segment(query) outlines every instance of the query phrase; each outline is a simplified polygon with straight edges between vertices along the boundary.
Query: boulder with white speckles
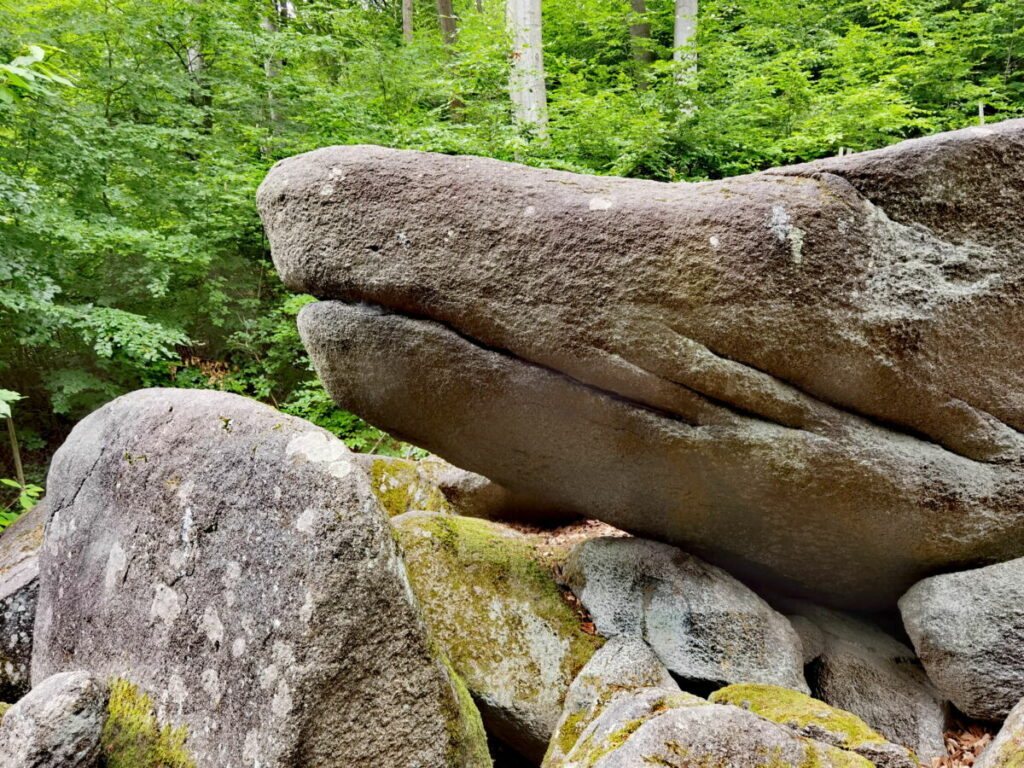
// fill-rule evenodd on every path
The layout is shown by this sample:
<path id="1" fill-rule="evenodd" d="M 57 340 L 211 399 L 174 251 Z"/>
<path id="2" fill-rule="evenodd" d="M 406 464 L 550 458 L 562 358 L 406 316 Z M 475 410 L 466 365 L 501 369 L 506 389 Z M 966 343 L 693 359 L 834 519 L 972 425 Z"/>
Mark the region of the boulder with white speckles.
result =
<path id="1" fill-rule="evenodd" d="M 259 205 L 279 272 L 287 286 L 323 300 L 303 308 L 299 331 L 327 390 L 342 407 L 508 489 L 607 522 L 630 533 L 679 545 L 745 578 L 848 607 L 891 609 L 903 590 L 931 572 L 1024 556 L 1024 216 L 1024 120 L 1008 120 L 818 162 L 694 185 L 587 176 L 488 160 L 354 145 L 324 149 L 278 162 L 259 189 Z"/>
<path id="2" fill-rule="evenodd" d="M 184 748 L 197 768 L 258 765 L 264 768 L 393 766 L 397 768 L 482 768 L 490 764 L 479 715 L 464 687 L 430 637 L 415 602 L 385 514 L 347 448 L 326 431 L 251 400 L 226 393 L 180 390 L 144 390 L 116 399 L 80 422 L 54 459 L 47 484 L 52 513 L 40 559 L 40 590 L 32 673 L 35 680 L 72 668 L 126 681 L 155 704 L 161 721 L 185 735 Z"/>
<path id="3" fill-rule="evenodd" d="M 15 702 L 30 689 L 30 670 L 33 631 L 38 593 L 38 553 L 42 543 L 44 526 L 48 515 L 48 503 L 44 499 L 31 510 L 20 517 L 0 535 L 0 701 Z"/>

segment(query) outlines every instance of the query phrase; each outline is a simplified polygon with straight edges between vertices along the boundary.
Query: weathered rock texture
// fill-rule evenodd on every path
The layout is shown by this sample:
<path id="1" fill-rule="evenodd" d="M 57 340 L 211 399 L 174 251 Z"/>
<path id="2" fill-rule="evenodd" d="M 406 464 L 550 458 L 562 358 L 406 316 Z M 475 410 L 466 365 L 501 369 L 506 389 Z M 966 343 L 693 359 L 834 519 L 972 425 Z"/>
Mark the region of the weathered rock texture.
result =
<path id="1" fill-rule="evenodd" d="M 583 176 L 487 160 L 367 147 L 331 147 L 280 162 L 262 184 L 258 199 L 277 267 L 287 286 L 331 300 L 310 305 L 301 314 L 299 330 L 334 400 L 383 427 L 505 486 L 644 536 L 674 542 L 743 574 L 851 606 L 888 606 L 918 578 L 948 566 L 1007 559 L 1024 553 L 1024 344 L 1024 216 L 1024 120 L 919 139 L 876 151 L 715 182 L 679 184 Z"/>
<path id="2" fill-rule="evenodd" d="M 604 732 L 618 732 L 629 723 L 651 716 L 657 706 L 663 706 L 666 701 L 677 703 L 705 703 L 697 697 L 683 692 L 654 652 L 638 637 L 620 636 L 611 639 L 595 654 L 572 683 L 565 697 L 563 712 L 543 761 L 543 768 L 557 768 L 578 759 L 594 745 L 604 743 Z M 590 726 L 603 717 L 602 729 Z"/>
<path id="3" fill-rule="evenodd" d="M 808 692 L 803 674 L 802 643 L 788 621 L 754 593 L 724 571 L 670 545 L 642 539 L 602 537 L 585 541 L 576 546 L 564 565 L 564 578 L 593 618 L 598 632 L 607 637 L 626 635 L 644 639 L 673 673 L 690 681 L 720 685 L 737 682 L 770 683 Z"/>
<path id="4" fill-rule="evenodd" d="M 347 448 L 326 431 L 245 398 L 224 393 L 177 390 L 143 390 L 114 400 L 79 423 L 53 460 L 47 484 L 52 513 L 40 559 L 40 592 L 32 673 L 35 680 L 69 668 L 127 680 L 158 704 L 160 720 L 187 729 L 186 747 L 197 768 L 332 766 L 489 766 L 479 716 L 466 691 L 431 642 L 413 598 L 388 520 Z"/>
<path id="5" fill-rule="evenodd" d="M 935 758 L 946 756 L 944 740 L 946 713 L 942 698 L 928 680 L 913 650 L 879 628 L 857 617 L 800 601 L 788 601 L 781 609 L 788 613 L 803 642 L 808 683 L 814 696 L 833 706 L 857 715 L 889 740 L 912 749 L 926 766 Z"/>
<path id="6" fill-rule="evenodd" d="M 107 719 L 108 686 L 103 682 L 85 671 L 75 671 L 55 675 L 45 680 L 6 712 L 0 725 L 0 768 L 96 768 L 101 752 L 101 735 Z"/>
<path id="7" fill-rule="evenodd" d="M 919 761 L 906 747 L 891 743 L 855 715 L 798 692 L 770 685 L 740 684 L 720 689 L 710 696 L 712 702 L 732 705 L 747 709 L 762 717 L 787 727 L 798 735 L 814 739 L 859 754 L 881 768 L 919 768 Z"/>
<path id="8" fill-rule="evenodd" d="M 940 691 L 964 713 L 977 719 L 1002 720 L 1024 695 L 1024 558 L 982 568 L 932 577 L 915 585 L 898 602 L 905 627 L 930 679 Z"/>
<path id="9" fill-rule="evenodd" d="M 674 766 L 678 768 L 778 768 L 785 765 L 800 768 L 869 768 L 873 764 L 856 754 L 816 740 L 737 707 L 712 703 L 681 691 L 652 652 L 639 639 L 621 637 L 610 640 L 583 669 L 567 695 L 564 713 L 542 768 L 636 768 L 640 766 Z"/>
<path id="10" fill-rule="evenodd" d="M 557 584 L 526 536 L 492 522 L 464 517 L 409 513 L 392 519 L 403 548 L 412 587 L 422 605 L 432 631 L 477 701 L 487 730 L 538 764 L 542 758 L 561 715 L 563 699 L 571 683 L 603 641 L 582 631 L 580 618 L 563 598 Z"/>
<path id="11" fill-rule="evenodd" d="M 1024 763 L 1024 700 L 1022 700 L 1010 712 L 997 735 L 990 745 L 983 751 L 980 757 L 974 764 L 973 768 L 1020 768 Z"/>
<path id="12" fill-rule="evenodd" d="M 43 538 L 43 531 L 48 514 L 48 503 L 44 500 L 17 520 L 0 535 L 0 701 L 15 702 L 27 693 L 30 687 L 30 670 L 33 631 L 38 593 L 38 554 Z"/>

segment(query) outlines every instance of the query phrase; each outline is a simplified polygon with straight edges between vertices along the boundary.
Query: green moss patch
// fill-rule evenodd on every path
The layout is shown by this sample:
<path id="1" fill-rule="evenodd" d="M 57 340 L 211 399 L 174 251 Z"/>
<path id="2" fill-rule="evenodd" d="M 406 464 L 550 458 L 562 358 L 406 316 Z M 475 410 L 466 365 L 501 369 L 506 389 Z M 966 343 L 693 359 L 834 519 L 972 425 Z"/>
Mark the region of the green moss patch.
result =
<path id="1" fill-rule="evenodd" d="M 432 629 L 456 669 L 473 693 L 495 701 L 520 704 L 557 716 L 567 687 L 604 640 L 582 632 L 579 618 L 565 600 L 549 569 L 541 563 L 531 539 L 489 521 L 455 516 L 418 514 L 407 515 L 396 522 L 396 534 L 403 548 L 410 581 Z"/>
<path id="2" fill-rule="evenodd" d="M 195 768 L 195 764 L 186 750 L 187 730 L 159 724 L 155 716 L 153 700 L 132 684 L 123 680 L 115 680 L 111 686 L 111 693 L 108 709 L 109 715 L 102 734 L 102 751 L 104 768 Z"/>
<path id="3" fill-rule="evenodd" d="M 748 709 L 758 715 L 772 721 L 797 728 L 818 727 L 841 738 L 843 749 L 853 749 L 866 743 L 884 743 L 888 741 L 855 715 L 798 692 L 776 686 L 760 684 L 736 684 L 721 689 L 711 695 L 710 700 L 716 703 L 730 704 Z"/>
<path id="4" fill-rule="evenodd" d="M 378 458 L 370 465 L 371 484 L 373 492 L 390 518 L 412 511 L 449 512 L 447 502 L 438 488 L 424 481 L 415 462 L 407 460 L 391 458 Z"/>

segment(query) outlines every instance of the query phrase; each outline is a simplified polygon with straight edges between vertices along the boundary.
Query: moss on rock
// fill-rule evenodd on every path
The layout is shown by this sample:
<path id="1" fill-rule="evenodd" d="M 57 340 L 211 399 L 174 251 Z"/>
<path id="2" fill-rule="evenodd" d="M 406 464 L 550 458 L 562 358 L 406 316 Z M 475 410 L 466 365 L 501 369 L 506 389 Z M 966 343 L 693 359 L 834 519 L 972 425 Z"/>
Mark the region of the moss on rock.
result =
<path id="1" fill-rule="evenodd" d="M 103 762 L 104 768 L 196 768 L 185 746 L 188 731 L 182 727 L 175 728 L 167 724 L 161 725 L 155 717 L 153 700 L 134 685 L 124 680 L 113 680 L 108 707 L 109 715 L 101 736 Z"/>
<path id="2" fill-rule="evenodd" d="M 579 617 L 566 602 L 550 570 L 542 564 L 531 539 L 495 523 L 478 519 L 442 515 L 412 514 L 393 521 L 405 554 L 410 581 L 432 629 L 455 668 L 481 706 L 485 724 L 500 734 L 514 733 L 516 740 L 526 744 L 525 751 L 541 756 L 561 714 L 561 703 L 571 682 L 603 641 L 582 631 Z"/>
<path id="3" fill-rule="evenodd" d="M 776 686 L 760 684 L 736 684 L 717 690 L 710 698 L 712 702 L 737 705 L 772 721 L 799 729 L 818 728 L 840 737 L 841 742 L 836 745 L 849 749 L 868 743 L 883 743 L 887 740 L 855 715 L 798 692 Z"/>
<path id="4" fill-rule="evenodd" d="M 436 512 L 442 513 L 450 511 L 445 497 L 437 487 L 423 479 L 416 461 L 387 457 L 374 458 L 369 467 L 372 490 L 390 518 L 413 511 Z"/>

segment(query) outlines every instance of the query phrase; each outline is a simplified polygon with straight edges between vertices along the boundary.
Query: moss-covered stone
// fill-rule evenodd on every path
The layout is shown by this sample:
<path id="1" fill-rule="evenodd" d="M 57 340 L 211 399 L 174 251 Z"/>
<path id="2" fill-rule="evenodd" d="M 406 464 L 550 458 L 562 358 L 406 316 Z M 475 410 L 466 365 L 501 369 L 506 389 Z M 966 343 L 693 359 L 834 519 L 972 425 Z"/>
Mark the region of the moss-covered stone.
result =
<path id="1" fill-rule="evenodd" d="M 371 488 L 390 518 L 409 512 L 416 511 L 445 513 L 450 511 L 449 506 L 444 496 L 436 486 L 424 479 L 416 462 L 392 457 L 376 457 L 370 464 Z"/>
<path id="2" fill-rule="evenodd" d="M 475 765 L 480 766 L 491 765 L 491 760 L 487 745 L 487 738 L 480 713 L 465 682 L 457 672 L 442 649 L 435 647 L 435 652 L 446 668 L 454 693 L 451 709 L 447 713 L 447 726 L 451 745 L 449 759 L 449 765 Z"/>
<path id="3" fill-rule="evenodd" d="M 804 694 L 776 686 L 757 684 L 736 684 L 717 690 L 710 698 L 712 702 L 731 704 L 742 707 L 770 720 L 797 728 L 818 728 L 840 736 L 843 743 L 836 745 L 851 748 L 869 742 L 881 743 L 887 741 L 857 716 L 836 708 Z"/>
<path id="4" fill-rule="evenodd" d="M 917 759 L 909 749 L 891 743 L 855 715 L 798 692 L 775 686 L 759 684 L 736 684 L 717 690 L 710 698 L 715 703 L 730 704 L 746 709 L 760 716 L 790 728 L 800 734 L 867 757 L 879 764 L 893 767 L 918 765 Z"/>
<path id="5" fill-rule="evenodd" d="M 2 723 L 3 717 L 11 707 L 13 705 L 8 703 L 3 702 L 0 702 L 0 723 Z"/>
<path id="6" fill-rule="evenodd" d="M 195 764 L 189 755 L 185 745 L 188 735 L 186 729 L 165 724 L 161 725 L 155 717 L 153 700 L 134 685 L 124 680 L 114 680 L 111 685 L 111 692 L 108 707 L 109 715 L 102 734 L 102 752 L 105 768 L 195 768 Z"/>
<path id="7" fill-rule="evenodd" d="M 410 580 L 432 630 L 480 706 L 484 721 L 490 731 L 538 762 L 560 717 L 562 700 L 572 681 L 603 641 L 582 631 L 579 617 L 565 600 L 549 569 L 541 563 L 531 539 L 498 524 L 478 519 L 442 515 L 412 514 L 393 520 L 403 548 Z"/>

